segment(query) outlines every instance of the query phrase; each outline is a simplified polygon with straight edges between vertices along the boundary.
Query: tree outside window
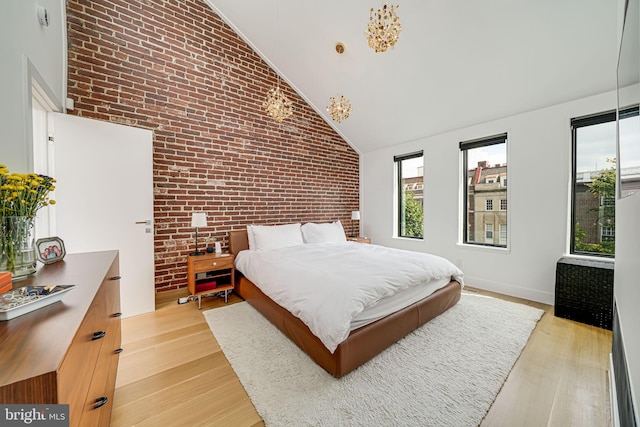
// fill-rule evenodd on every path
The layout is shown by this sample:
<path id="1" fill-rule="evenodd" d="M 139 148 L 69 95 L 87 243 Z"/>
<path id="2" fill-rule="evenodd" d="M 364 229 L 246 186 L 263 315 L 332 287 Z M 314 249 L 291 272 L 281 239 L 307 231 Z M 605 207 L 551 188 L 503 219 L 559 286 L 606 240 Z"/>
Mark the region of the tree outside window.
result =
<path id="1" fill-rule="evenodd" d="M 575 251 L 580 252 L 613 255 L 615 254 L 615 207 L 616 185 L 616 163 L 615 159 L 607 159 L 612 166 L 599 172 L 592 177 L 593 182 L 586 184 L 594 199 L 601 201 L 597 207 L 588 208 L 590 212 L 596 215 L 597 226 L 600 231 L 598 242 L 588 242 L 587 234 L 581 227 L 579 223 L 576 223 L 575 238 Z"/>
<path id="2" fill-rule="evenodd" d="M 424 184 L 423 180 L 424 160 L 422 151 L 403 155 L 395 156 L 394 159 L 396 165 L 397 181 L 397 216 L 398 220 L 397 229 L 397 235 L 400 237 L 417 238 L 423 238 L 424 232 Z"/>
<path id="3" fill-rule="evenodd" d="M 424 213 L 422 205 L 414 198 L 413 192 L 406 190 L 404 197 L 405 208 L 404 225 L 404 237 L 423 237 L 424 219 Z"/>

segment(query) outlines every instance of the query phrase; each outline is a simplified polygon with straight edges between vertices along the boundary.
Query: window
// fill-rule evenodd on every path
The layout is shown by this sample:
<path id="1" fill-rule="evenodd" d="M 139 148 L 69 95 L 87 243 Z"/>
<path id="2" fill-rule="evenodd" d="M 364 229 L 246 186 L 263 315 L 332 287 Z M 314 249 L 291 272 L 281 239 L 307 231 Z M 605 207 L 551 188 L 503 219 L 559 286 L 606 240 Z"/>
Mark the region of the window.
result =
<path id="1" fill-rule="evenodd" d="M 602 197 L 601 202 L 601 206 L 615 206 L 615 198 L 611 197 Z"/>
<path id="2" fill-rule="evenodd" d="M 486 243 L 493 243 L 493 225 L 492 223 L 488 223 L 486 224 L 485 225 L 485 239 Z"/>
<path id="3" fill-rule="evenodd" d="M 507 228 L 506 224 L 499 224 L 499 243 L 503 245 L 506 245 L 507 237 Z"/>
<path id="4" fill-rule="evenodd" d="M 463 243 L 490 246 L 506 247 L 508 229 L 507 224 L 507 133 L 474 140 L 460 142 L 460 149 L 463 157 L 464 179 L 465 183 L 463 205 Z M 494 238 L 494 224 L 500 224 L 498 243 Z M 493 200 L 500 200 L 500 210 L 494 210 Z"/>
<path id="5" fill-rule="evenodd" d="M 612 111 L 584 117 L 571 119 L 572 141 L 572 172 L 571 253 L 613 257 L 615 253 L 615 219 L 616 185 L 616 111 Z M 637 119 L 637 106 L 635 110 Z"/>
<path id="6" fill-rule="evenodd" d="M 615 227 L 609 226 L 603 226 L 601 230 L 601 237 L 602 241 L 614 241 L 615 239 Z"/>
<path id="7" fill-rule="evenodd" d="M 422 151 L 394 157 L 394 161 L 396 165 L 398 194 L 397 195 L 397 219 L 398 217 L 397 232 L 399 237 L 422 238 L 424 224 L 423 203 L 424 199 L 423 180 L 424 160 Z"/>

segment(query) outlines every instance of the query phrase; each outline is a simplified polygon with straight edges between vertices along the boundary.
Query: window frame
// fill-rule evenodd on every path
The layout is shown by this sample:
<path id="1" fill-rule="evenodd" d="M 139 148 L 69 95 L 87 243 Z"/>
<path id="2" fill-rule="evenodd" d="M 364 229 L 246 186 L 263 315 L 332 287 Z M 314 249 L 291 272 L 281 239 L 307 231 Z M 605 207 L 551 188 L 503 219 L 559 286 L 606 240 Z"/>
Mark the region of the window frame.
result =
<path id="1" fill-rule="evenodd" d="M 637 115 L 639 107 L 635 106 L 624 109 L 619 112 L 615 110 L 610 110 L 580 117 L 570 119 L 571 139 L 571 159 L 572 163 L 571 168 L 571 192 L 570 199 L 571 207 L 570 211 L 569 254 L 576 255 L 601 258 L 608 258 L 615 259 L 615 254 L 581 251 L 576 250 L 576 226 L 577 204 L 576 179 L 577 177 L 577 133 L 580 128 L 612 122 L 617 124 L 618 114 L 621 118 Z M 616 176 L 616 188 L 613 199 L 615 205 L 617 202 L 617 195 L 619 191 L 619 178 Z M 600 196 L 599 207 L 603 206 L 603 198 Z M 616 175 L 619 175 L 619 165 L 616 163 Z M 613 154 L 617 157 L 617 151 Z M 599 230 L 600 236 L 603 232 Z"/>
<path id="2" fill-rule="evenodd" d="M 487 248 L 504 249 L 508 250 L 509 246 L 508 229 L 509 231 L 509 212 L 500 210 L 496 211 L 492 209 L 492 212 L 504 212 L 507 216 L 507 238 L 505 244 L 495 243 L 489 243 L 477 241 L 469 241 L 469 228 L 468 217 L 469 199 L 468 190 L 471 183 L 468 174 L 469 167 L 468 162 L 468 151 L 477 148 L 500 144 L 505 144 L 505 152 L 507 172 L 504 181 L 499 176 L 498 180 L 500 187 L 505 189 L 507 193 L 506 200 L 509 196 L 509 191 L 506 185 L 508 177 L 508 133 L 505 132 L 500 134 L 459 142 L 459 149 L 462 154 L 462 172 L 463 178 L 461 182 L 463 186 L 462 191 L 462 217 L 461 244 Z M 483 240 L 486 240 L 486 233 L 483 229 Z M 497 241 L 494 237 L 493 242 Z M 493 234 L 495 235 L 495 228 Z"/>
<path id="3" fill-rule="evenodd" d="M 402 163 L 403 161 L 421 157 L 423 158 L 423 166 L 424 164 L 424 153 L 422 149 L 418 151 L 409 153 L 402 155 L 398 155 L 394 156 L 394 161 L 396 172 L 397 194 L 395 202 L 396 204 L 396 214 L 397 218 L 396 227 L 396 236 L 400 238 L 416 239 L 420 240 L 424 239 L 424 223 L 423 226 L 423 236 L 411 236 L 403 235 L 402 231 L 403 220 L 404 218 L 401 200 L 404 196 L 404 189 L 402 169 Z M 423 170 L 423 184 L 422 189 L 424 192 L 424 167 Z M 423 213 L 424 211 L 424 204 L 423 206 Z"/>

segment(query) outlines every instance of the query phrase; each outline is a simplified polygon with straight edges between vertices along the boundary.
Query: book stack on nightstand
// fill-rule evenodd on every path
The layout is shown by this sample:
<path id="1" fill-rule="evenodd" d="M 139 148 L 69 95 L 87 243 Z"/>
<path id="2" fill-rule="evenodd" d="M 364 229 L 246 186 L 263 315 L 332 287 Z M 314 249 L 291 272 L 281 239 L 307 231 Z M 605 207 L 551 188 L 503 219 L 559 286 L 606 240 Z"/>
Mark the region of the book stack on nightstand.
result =
<path id="1" fill-rule="evenodd" d="M 197 297 L 199 309 L 201 308 L 201 297 L 214 292 L 219 293 L 224 293 L 225 303 L 227 302 L 228 293 L 235 288 L 235 278 L 234 255 L 227 253 L 208 253 L 199 256 L 189 255 L 187 258 L 187 272 L 188 276 L 187 281 L 189 291 L 192 297 Z M 200 280 L 198 276 L 205 276 Z"/>
<path id="2" fill-rule="evenodd" d="M 371 239 L 367 237 L 357 236 L 359 237 L 348 237 L 347 240 L 349 241 L 353 241 L 353 242 L 369 244 L 371 243 Z"/>

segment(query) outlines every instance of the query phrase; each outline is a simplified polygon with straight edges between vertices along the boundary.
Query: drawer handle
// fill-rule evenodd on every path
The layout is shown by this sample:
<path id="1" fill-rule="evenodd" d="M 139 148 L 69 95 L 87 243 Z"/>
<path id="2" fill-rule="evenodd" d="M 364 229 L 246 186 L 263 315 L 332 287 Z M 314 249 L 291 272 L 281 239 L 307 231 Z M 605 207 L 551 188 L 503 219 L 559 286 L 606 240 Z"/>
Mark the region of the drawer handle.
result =
<path id="1" fill-rule="evenodd" d="M 106 331 L 96 331 L 98 332 L 94 332 L 91 339 L 93 340 L 97 340 L 105 337 L 106 333 Z"/>
<path id="2" fill-rule="evenodd" d="M 217 262 L 212 262 L 212 265 L 215 266 L 217 265 Z"/>
<path id="3" fill-rule="evenodd" d="M 108 279 L 110 280 L 120 280 L 121 278 L 121 276 L 117 275 L 115 276 L 113 276 Z"/>
<path id="4" fill-rule="evenodd" d="M 115 354 L 119 354 L 123 352 L 123 348 L 119 348 L 115 350 L 114 353 Z"/>
<path id="5" fill-rule="evenodd" d="M 97 409 L 103 406 L 107 403 L 108 399 L 108 397 L 106 396 L 102 396 L 102 397 L 95 399 L 95 404 L 93 405 L 93 409 Z"/>
<path id="6" fill-rule="evenodd" d="M 122 313 L 121 312 L 117 312 L 113 314 L 113 317 L 121 317 L 122 315 Z"/>

